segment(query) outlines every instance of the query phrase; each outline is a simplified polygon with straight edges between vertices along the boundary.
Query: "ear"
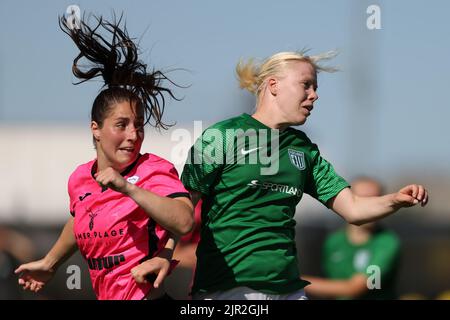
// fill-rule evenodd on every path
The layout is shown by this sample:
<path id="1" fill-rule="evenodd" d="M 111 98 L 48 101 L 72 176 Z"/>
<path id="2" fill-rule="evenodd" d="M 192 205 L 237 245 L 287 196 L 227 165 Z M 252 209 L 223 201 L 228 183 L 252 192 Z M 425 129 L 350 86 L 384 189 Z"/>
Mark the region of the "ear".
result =
<path id="1" fill-rule="evenodd" d="M 272 95 L 275 96 L 277 96 L 278 92 L 278 85 L 279 85 L 278 81 L 279 80 L 274 77 L 270 77 L 267 81 L 267 87 Z"/>
<path id="2" fill-rule="evenodd" d="M 96 121 L 92 121 L 91 124 L 91 131 L 95 140 L 98 141 L 100 140 L 100 128 L 97 122 Z"/>

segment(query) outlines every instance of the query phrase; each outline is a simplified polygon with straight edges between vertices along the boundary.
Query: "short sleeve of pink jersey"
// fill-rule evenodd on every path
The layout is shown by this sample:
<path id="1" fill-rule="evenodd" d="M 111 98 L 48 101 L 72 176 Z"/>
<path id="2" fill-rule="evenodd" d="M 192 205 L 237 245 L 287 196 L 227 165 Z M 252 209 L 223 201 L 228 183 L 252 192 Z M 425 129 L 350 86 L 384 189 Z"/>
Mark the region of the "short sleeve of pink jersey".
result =
<path id="1" fill-rule="evenodd" d="M 71 215 L 74 216 L 75 209 L 75 205 L 77 198 L 77 191 L 84 190 L 84 186 L 92 178 L 90 174 L 90 169 L 95 160 L 93 160 L 85 164 L 78 166 L 74 172 L 70 176 L 67 184 L 69 197 L 70 200 L 69 205 L 69 210 Z"/>
<path id="2" fill-rule="evenodd" d="M 173 197 L 173 198 L 182 196 L 189 197 L 189 192 L 185 188 L 179 178 L 178 173 L 174 166 L 170 162 L 166 161 L 159 161 L 156 168 L 149 177 L 142 185 L 143 188 L 152 192 L 160 196 L 169 197 Z"/>

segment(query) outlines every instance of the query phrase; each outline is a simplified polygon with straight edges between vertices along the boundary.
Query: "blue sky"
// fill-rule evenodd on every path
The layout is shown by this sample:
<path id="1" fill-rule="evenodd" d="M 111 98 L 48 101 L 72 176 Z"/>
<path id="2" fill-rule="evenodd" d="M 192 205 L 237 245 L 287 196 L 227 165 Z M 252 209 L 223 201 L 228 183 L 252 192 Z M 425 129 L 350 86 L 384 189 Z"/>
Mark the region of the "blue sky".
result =
<path id="1" fill-rule="evenodd" d="M 240 58 L 264 58 L 276 52 L 310 47 L 312 54 L 338 48 L 341 54 L 330 63 L 341 68 L 339 73 L 319 75 L 319 99 L 312 115 L 303 129 L 321 148 L 326 157 L 347 174 L 376 173 L 388 177 L 403 170 L 413 176 L 426 170 L 435 175 L 450 175 L 450 135 L 446 129 L 450 115 L 448 90 L 450 86 L 450 24 L 448 20 L 450 1 L 397 1 L 331 0 L 306 1 L 296 0 L 272 1 L 265 0 L 191 1 L 171 0 L 133 1 L 42 1 L 1 0 L 0 5 L 0 125 L 26 126 L 32 123 L 51 126 L 55 124 L 88 124 L 91 104 L 101 86 L 99 81 L 72 86 L 71 63 L 77 52 L 71 40 L 58 28 L 57 17 L 65 12 L 68 5 L 75 4 L 83 11 L 110 17 L 112 11 L 124 13 L 130 35 L 139 38 L 143 52 L 141 59 L 153 66 L 167 70 L 181 68 L 189 71 L 174 71 L 169 74 L 177 82 L 190 87 L 175 90 L 184 100 L 169 102 L 166 116 L 169 121 L 177 121 L 178 126 L 190 128 L 194 119 L 211 123 L 244 112 L 251 113 L 255 101 L 249 94 L 238 89 L 233 69 Z M 378 5 L 381 11 L 381 30 L 369 30 L 366 25 L 368 5 Z"/>

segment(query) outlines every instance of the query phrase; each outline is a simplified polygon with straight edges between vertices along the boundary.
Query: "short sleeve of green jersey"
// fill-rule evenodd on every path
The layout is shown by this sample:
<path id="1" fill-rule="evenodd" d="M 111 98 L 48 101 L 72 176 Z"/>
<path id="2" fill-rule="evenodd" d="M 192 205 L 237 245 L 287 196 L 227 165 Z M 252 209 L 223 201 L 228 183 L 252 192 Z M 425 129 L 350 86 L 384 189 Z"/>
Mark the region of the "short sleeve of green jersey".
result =
<path id="1" fill-rule="evenodd" d="M 321 156 L 316 144 L 312 144 L 312 149 L 311 153 L 312 157 L 312 170 L 308 185 L 307 186 L 306 193 L 307 193 L 325 205 L 327 205 L 327 201 L 335 196 L 343 189 L 350 185 L 340 176 L 335 172 L 333 166 L 328 161 L 321 157 Z"/>
<path id="2" fill-rule="evenodd" d="M 210 128 L 206 129 L 191 148 L 181 176 L 181 181 L 187 189 L 198 191 L 205 195 L 209 195 L 211 188 L 215 183 L 221 173 L 225 159 L 225 150 L 224 152 L 225 145 L 222 130 L 211 126 Z"/>
<path id="3" fill-rule="evenodd" d="M 373 265 L 379 267 L 382 275 L 384 275 L 391 272 L 397 262 L 400 250 L 400 243 L 396 235 L 391 232 L 384 232 L 380 234 L 375 236 L 372 252 L 372 258 L 369 263 L 369 265 Z"/>

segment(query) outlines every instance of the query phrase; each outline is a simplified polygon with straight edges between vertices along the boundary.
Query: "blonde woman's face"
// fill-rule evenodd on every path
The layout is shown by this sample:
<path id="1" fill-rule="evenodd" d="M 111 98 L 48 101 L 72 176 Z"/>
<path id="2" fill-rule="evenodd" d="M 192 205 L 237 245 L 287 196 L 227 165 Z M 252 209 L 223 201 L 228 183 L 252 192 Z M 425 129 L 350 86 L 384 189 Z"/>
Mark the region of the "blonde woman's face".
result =
<path id="1" fill-rule="evenodd" d="M 276 99 L 282 122 L 287 123 L 290 125 L 300 125 L 305 123 L 307 118 L 310 116 L 314 102 L 319 98 L 316 92 L 317 88 L 317 77 L 315 68 L 309 62 L 298 61 L 298 62 L 290 62 L 283 72 L 282 76 L 278 79 Z"/>

